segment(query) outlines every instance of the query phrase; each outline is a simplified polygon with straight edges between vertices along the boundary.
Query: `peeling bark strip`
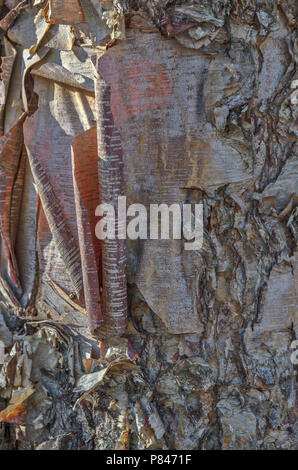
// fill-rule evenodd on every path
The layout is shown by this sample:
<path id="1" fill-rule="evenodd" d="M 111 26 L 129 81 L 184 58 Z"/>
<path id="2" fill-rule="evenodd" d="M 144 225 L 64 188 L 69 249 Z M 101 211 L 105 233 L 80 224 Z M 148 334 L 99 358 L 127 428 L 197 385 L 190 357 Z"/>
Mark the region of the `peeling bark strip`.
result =
<path id="1" fill-rule="evenodd" d="M 9 284 L 15 294 L 20 294 L 21 287 L 19 282 L 17 262 L 15 257 L 13 245 L 11 237 L 11 218 L 15 216 L 13 208 L 15 204 L 14 197 L 18 198 L 20 194 L 18 190 L 14 192 L 14 186 L 16 181 L 21 159 L 23 147 L 23 123 L 26 116 L 24 113 L 22 116 L 7 134 L 0 139 L 0 215 L 1 251 L 1 276 L 7 285 L 5 290 L 9 290 Z M 13 295 L 11 291 L 8 296 L 13 299 Z"/>
<path id="2" fill-rule="evenodd" d="M 83 278 L 85 301 L 91 332 L 102 325 L 104 321 L 101 310 L 100 299 L 99 268 L 100 256 L 100 241 L 96 239 L 95 232 L 95 210 L 99 203 L 99 189 L 98 174 L 95 170 L 97 166 L 98 155 L 97 150 L 96 127 L 94 127 L 89 130 L 75 137 L 72 146 L 72 160 L 74 187 L 76 211 Z"/>
<path id="3" fill-rule="evenodd" d="M 28 0 L 23 0 L 14 8 L 10 10 L 7 14 L 0 22 L 0 28 L 6 32 L 13 24 L 15 20 L 16 20 L 22 9 L 24 7 L 28 4 Z"/>
<path id="4" fill-rule="evenodd" d="M 43 208 L 45 214 L 59 253 L 65 265 L 65 267 L 72 281 L 75 295 L 79 298 L 83 287 L 82 282 L 80 255 L 76 241 L 69 228 L 60 204 L 44 169 L 31 147 L 31 143 L 32 131 L 30 121 L 28 118 L 24 127 L 25 131 L 24 135 L 31 169 L 39 196 L 41 200 Z"/>
<path id="5" fill-rule="evenodd" d="M 59 252 L 73 283 L 74 290 L 78 298 L 79 298 L 82 289 L 81 274 L 81 269 L 79 251 L 74 238 L 71 234 L 64 217 L 59 202 L 56 197 L 46 174 L 42 166 L 34 156 L 28 152 L 32 172 L 37 188 L 51 231 L 56 243 Z"/>
<path id="6" fill-rule="evenodd" d="M 127 319 L 127 296 L 126 273 L 126 242 L 117 238 L 119 228 L 119 221 L 117 217 L 117 205 L 118 197 L 124 195 L 123 167 L 122 154 L 121 138 L 118 130 L 114 123 L 114 117 L 111 108 L 111 93 L 110 88 L 99 73 L 99 77 L 96 81 L 95 86 L 95 93 L 97 110 L 98 154 L 99 184 L 101 199 L 101 203 L 111 204 L 114 208 L 116 217 L 115 223 L 116 235 L 116 240 L 107 240 L 102 241 L 102 272 L 103 304 L 104 318 L 107 323 L 104 329 L 104 334 L 111 335 L 121 335 L 125 330 Z M 97 65 L 99 70 L 101 59 L 99 59 Z"/>

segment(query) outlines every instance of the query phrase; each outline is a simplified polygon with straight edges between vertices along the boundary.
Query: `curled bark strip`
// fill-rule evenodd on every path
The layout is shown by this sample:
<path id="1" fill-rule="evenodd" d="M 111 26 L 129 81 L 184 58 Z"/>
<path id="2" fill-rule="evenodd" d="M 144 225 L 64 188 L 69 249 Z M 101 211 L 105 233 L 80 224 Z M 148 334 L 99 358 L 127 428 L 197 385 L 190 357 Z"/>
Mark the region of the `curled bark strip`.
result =
<path id="1" fill-rule="evenodd" d="M 30 72 L 33 66 L 35 65 L 47 56 L 50 49 L 46 48 L 41 51 L 40 55 L 36 53 L 29 62 L 24 70 L 22 78 L 22 89 L 21 91 L 23 104 L 25 112 L 29 115 L 31 115 L 37 110 L 38 106 L 38 97 L 34 90 L 34 82 L 33 77 Z"/>
<path id="2" fill-rule="evenodd" d="M 104 321 L 101 311 L 100 298 L 99 270 L 100 242 L 96 239 L 95 232 L 95 218 L 94 216 L 96 208 L 99 203 L 99 196 L 98 173 L 95 171 L 97 166 L 97 150 L 96 126 L 75 137 L 72 144 L 72 162 L 74 186 L 76 212 L 82 268 L 85 302 L 89 320 L 89 325 L 92 332 L 102 325 Z"/>
<path id="3" fill-rule="evenodd" d="M 79 299 L 83 287 L 82 282 L 80 254 L 76 241 L 69 228 L 59 201 L 54 191 L 48 176 L 35 153 L 30 151 L 31 147 L 32 130 L 29 118 L 24 125 L 24 131 L 25 143 L 27 148 L 30 165 L 37 189 L 51 232 L 56 243 L 57 248 L 73 284 L 74 292 Z"/>
<path id="4" fill-rule="evenodd" d="M 5 279 L 7 286 L 10 286 L 17 296 L 21 289 L 18 276 L 18 270 L 12 242 L 10 229 L 12 220 L 11 217 L 15 215 L 13 209 L 14 205 L 13 200 L 13 191 L 19 168 L 23 149 L 23 133 L 22 126 L 26 116 L 24 113 L 21 117 L 8 133 L 0 139 L 0 228 L 2 249 L 1 260 L 1 275 Z M 12 292 L 8 297 L 12 298 Z"/>
<path id="5" fill-rule="evenodd" d="M 95 93 L 98 119 L 97 124 L 99 179 L 99 184 L 101 199 L 101 203 L 107 203 L 114 207 L 116 218 L 115 222 L 116 234 L 116 239 L 107 239 L 102 241 L 102 270 L 103 304 L 104 317 L 106 324 L 102 332 L 106 335 L 115 336 L 121 335 L 125 330 L 127 319 L 127 295 L 126 272 L 126 245 L 125 240 L 119 240 L 118 235 L 120 226 L 120 222 L 117 216 L 117 206 L 118 196 L 124 195 L 123 167 L 121 139 L 119 131 L 115 125 L 113 114 L 111 108 L 111 93 L 110 88 L 99 73 L 99 77 L 96 81 L 95 88 Z M 99 70 L 100 59 L 98 59 L 98 68 Z"/>
<path id="6" fill-rule="evenodd" d="M 26 6 L 28 4 L 28 0 L 23 0 L 4 17 L 0 22 L 0 27 L 3 31 L 7 32 L 8 30 L 12 25 L 18 16 L 22 8 Z"/>

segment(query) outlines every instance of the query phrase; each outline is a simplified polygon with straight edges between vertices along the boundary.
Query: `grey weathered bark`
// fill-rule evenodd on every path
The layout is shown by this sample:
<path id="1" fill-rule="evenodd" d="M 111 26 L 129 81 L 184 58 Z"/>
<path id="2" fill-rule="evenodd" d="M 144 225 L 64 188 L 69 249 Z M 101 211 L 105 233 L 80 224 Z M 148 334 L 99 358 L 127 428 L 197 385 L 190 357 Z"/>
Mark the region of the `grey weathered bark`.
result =
<path id="1" fill-rule="evenodd" d="M 297 86 L 296 4 L 291 0 L 188 0 L 48 0 L 1 1 L 2 72 L 0 114 L 0 230 L 1 236 L 0 309 L 0 371 L 0 448 L 11 449 L 297 449 L 296 359 L 297 319 L 295 284 L 297 280 L 296 215 L 297 166 L 296 162 Z M 200 251 L 185 251 L 183 240 L 137 240 L 99 243 L 95 236 L 95 208 L 99 202 L 112 202 L 125 193 L 128 204 L 141 203 L 148 208 L 151 203 L 202 203 L 204 208 L 204 244 Z"/>

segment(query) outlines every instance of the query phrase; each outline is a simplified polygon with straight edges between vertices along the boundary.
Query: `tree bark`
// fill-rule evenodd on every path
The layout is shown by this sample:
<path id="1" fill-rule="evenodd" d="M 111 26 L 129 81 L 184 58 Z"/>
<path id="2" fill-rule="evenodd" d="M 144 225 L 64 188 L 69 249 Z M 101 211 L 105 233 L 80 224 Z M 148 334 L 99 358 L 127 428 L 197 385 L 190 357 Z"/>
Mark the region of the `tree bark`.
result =
<path id="1" fill-rule="evenodd" d="M 210 1 L 150 0 L 38 0 L 1 1 L 1 19 L 0 188 L 0 449 L 222 449 L 297 449 L 297 316 L 295 286 L 297 279 L 296 221 L 297 189 L 296 138 L 297 134 L 296 7 L 294 0 L 222 0 Z M 118 196 L 126 196 L 127 204 L 143 204 L 150 213 L 150 204 L 203 204 L 204 242 L 200 250 L 186 251 L 185 240 L 97 240 L 95 208 L 101 203 L 116 205 Z M 116 234 L 121 230 L 121 222 L 116 220 Z"/>

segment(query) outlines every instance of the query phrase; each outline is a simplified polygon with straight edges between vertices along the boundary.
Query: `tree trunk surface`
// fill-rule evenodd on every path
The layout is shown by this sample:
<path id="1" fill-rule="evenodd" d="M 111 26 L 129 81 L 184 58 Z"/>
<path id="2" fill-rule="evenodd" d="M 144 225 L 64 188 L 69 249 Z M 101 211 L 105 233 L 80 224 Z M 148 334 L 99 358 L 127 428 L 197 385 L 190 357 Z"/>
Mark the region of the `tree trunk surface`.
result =
<path id="1" fill-rule="evenodd" d="M 296 1 L 290 0 L 1 0 L 0 171 L 0 449 L 79 449 L 116 450 L 145 449 L 250 449 L 297 449 L 296 367 L 298 360 L 296 293 L 297 275 L 296 223 L 297 219 L 297 77 Z M 201 204 L 203 209 L 203 243 L 200 249 L 189 250 L 185 239 L 97 239 L 98 204 L 108 204 L 117 210 L 118 197 L 126 198 L 126 205 L 142 204 L 149 214 L 151 204 Z M 118 236 L 124 230 L 119 216 L 114 227 Z"/>

